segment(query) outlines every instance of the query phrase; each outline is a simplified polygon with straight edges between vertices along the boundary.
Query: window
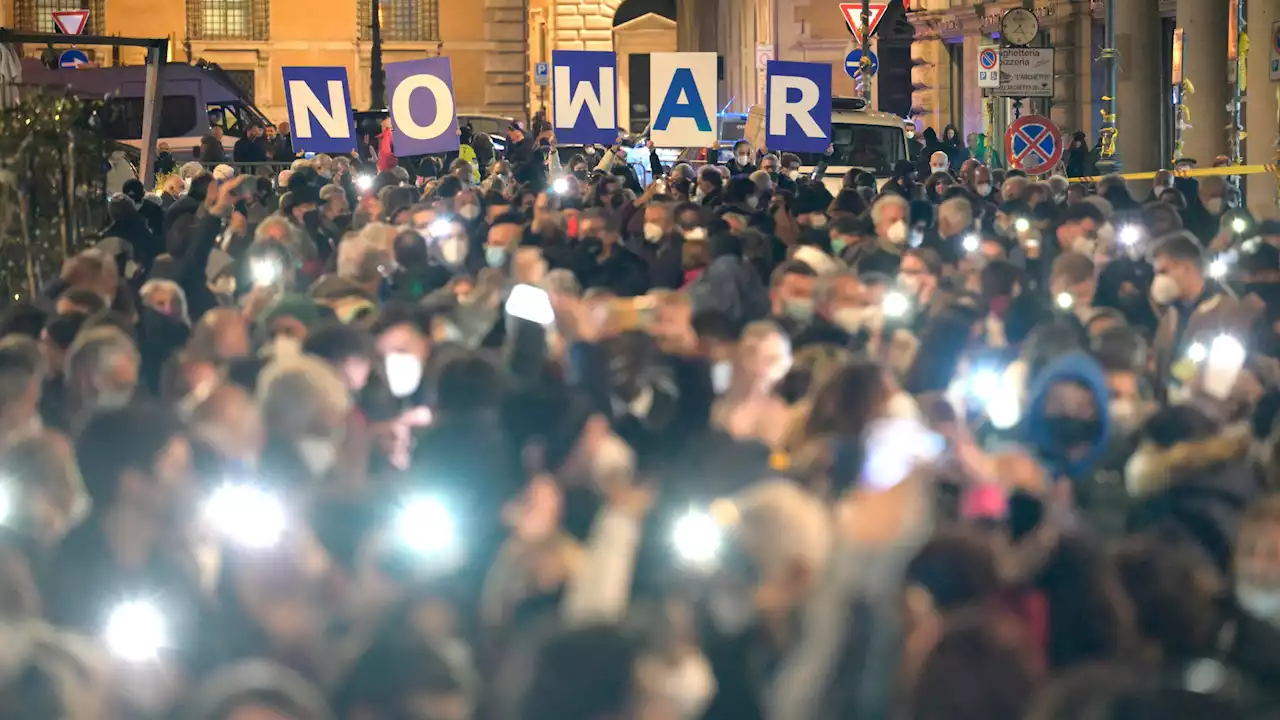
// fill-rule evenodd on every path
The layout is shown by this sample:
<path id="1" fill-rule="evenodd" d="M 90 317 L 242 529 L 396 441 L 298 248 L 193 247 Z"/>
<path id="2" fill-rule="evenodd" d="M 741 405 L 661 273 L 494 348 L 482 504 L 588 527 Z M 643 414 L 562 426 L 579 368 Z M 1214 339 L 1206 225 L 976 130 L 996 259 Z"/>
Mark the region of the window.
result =
<path id="1" fill-rule="evenodd" d="M 206 105 L 206 109 L 211 127 L 221 127 L 226 135 L 233 137 L 242 137 L 250 125 L 266 126 L 270 123 L 259 114 L 249 105 L 239 102 L 232 103 L 219 103 Z"/>
<path id="2" fill-rule="evenodd" d="M 83 30 L 83 34 L 103 35 L 105 5 L 104 0 L 18 0 L 15 4 L 15 25 L 19 30 L 51 33 L 58 32 L 52 17 L 53 11 L 78 10 L 89 10 L 88 27 Z"/>
<path id="3" fill-rule="evenodd" d="M 269 0 L 186 0 L 188 37 L 199 40 L 268 40 L 269 18 Z"/>
<path id="4" fill-rule="evenodd" d="M 819 153 L 800 153 L 803 165 L 815 166 L 824 160 L 832 167 L 858 167 L 868 170 L 878 177 L 889 177 L 896 162 L 907 157 L 904 128 L 847 123 L 837 120 L 832 125 L 833 152 L 829 157 Z"/>
<path id="5" fill-rule="evenodd" d="M 99 113 L 106 138 L 117 140 L 136 140 L 142 137 L 144 109 L 144 99 L 139 97 L 125 97 L 106 101 Z M 191 95 L 165 95 L 162 102 L 158 138 L 194 137 L 197 132 L 197 99 Z"/>
<path id="6" fill-rule="evenodd" d="M 230 80 L 235 84 L 237 88 L 243 92 L 245 97 L 251 102 L 255 100 L 256 90 L 256 78 L 254 70 L 223 69 L 223 71 Z"/>
<path id="7" fill-rule="evenodd" d="M 438 0 L 379 0 L 381 33 L 383 41 L 400 42 L 414 42 L 439 40 L 439 25 Z M 371 40 L 372 16 L 372 7 L 375 0 L 359 0 L 359 10 L 357 18 L 359 38 L 366 41 Z"/>

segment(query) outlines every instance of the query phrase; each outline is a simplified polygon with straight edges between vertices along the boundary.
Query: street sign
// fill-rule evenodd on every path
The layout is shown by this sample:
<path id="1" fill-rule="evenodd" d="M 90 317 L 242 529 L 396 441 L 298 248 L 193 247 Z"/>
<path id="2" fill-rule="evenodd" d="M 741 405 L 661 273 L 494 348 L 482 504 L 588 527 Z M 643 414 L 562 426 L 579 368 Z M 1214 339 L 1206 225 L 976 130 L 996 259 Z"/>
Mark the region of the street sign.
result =
<path id="1" fill-rule="evenodd" d="M 1177 86 L 1183 82 L 1184 37 L 1185 33 L 1183 28 L 1180 27 L 1175 29 L 1173 36 L 1173 47 L 1171 67 L 1171 85 Z"/>
<path id="2" fill-rule="evenodd" d="M 848 53 L 846 57 L 845 66 L 846 71 L 849 76 L 856 79 L 860 76 L 861 72 L 862 50 L 859 48 L 855 48 Z M 870 73 L 873 77 L 878 71 L 878 58 L 874 52 L 869 52 L 870 64 Z"/>
<path id="3" fill-rule="evenodd" d="M 550 63 L 544 62 L 539 62 L 535 64 L 534 77 L 534 83 L 538 86 L 546 86 L 550 85 Z"/>
<path id="4" fill-rule="evenodd" d="M 58 10 L 51 13 L 55 26 L 64 34 L 68 34 L 72 35 L 81 34 L 87 26 L 90 10 Z"/>
<path id="5" fill-rule="evenodd" d="M 89 65 L 89 59 L 86 53 L 76 48 L 72 48 L 63 52 L 59 58 L 59 67 L 65 69 L 72 69 Z"/>
<path id="6" fill-rule="evenodd" d="M 1043 116 L 1031 115 L 1015 120 L 1009 127 L 1005 136 L 1005 151 L 1011 167 L 1023 170 L 1029 175 L 1038 175 L 1052 172 L 1063 156 L 1064 144 L 1060 130 L 1051 120 Z"/>
<path id="7" fill-rule="evenodd" d="M 993 46 L 981 48 L 979 56 L 978 87 L 983 88 L 999 88 L 999 72 L 1000 68 L 998 47 Z"/>
<path id="8" fill-rule="evenodd" d="M 1013 48 L 1005 47 L 999 51 L 998 68 L 999 84 L 995 92 L 997 96 L 1017 98 L 1040 97 L 1052 97 L 1054 93 L 1054 50 L 1050 48 Z"/>
<path id="9" fill-rule="evenodd" d="M 863 41 L 862 24 L 862 2 L 846 2 L 839 5 L 842 14 L 856 42 L 859 46 Z M 890 2 L 869 2 L 868 6 L 870 15 L 869 28 L 865 34 L 869 35 L 873 34 L 888 8 Z"/>
<path id="10" fill-rule="evenodd" d="M 1280 81 L 1280 21 L 1273 22 L 1271 37 L 1270 62 L 1270 79 L 1273 81 Z"/>

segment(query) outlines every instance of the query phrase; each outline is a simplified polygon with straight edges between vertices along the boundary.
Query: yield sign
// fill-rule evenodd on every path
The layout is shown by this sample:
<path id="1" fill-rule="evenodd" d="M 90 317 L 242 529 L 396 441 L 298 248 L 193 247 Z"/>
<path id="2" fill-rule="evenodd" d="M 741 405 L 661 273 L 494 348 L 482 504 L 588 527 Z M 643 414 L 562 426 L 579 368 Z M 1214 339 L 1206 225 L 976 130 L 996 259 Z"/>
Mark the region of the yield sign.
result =
<path id="1" fill-rule="evenodd" d="M 862 44 L 864 35 L 862 29 L 862 2 L 847 2 L 839 4 L 840 9 L 853 36 L 856 44 Z M 870 21 L 866 35 L 874 34 L 875 29 L 889 7 L 889 2 L 869 2 Z"/>
<path id="2" fill-rule="evenodd" d="M 1061 159 L 1064 151 L 1064 145 L 1060 131 L 1052 121 L 1043 116 L 1033 115 L 1020 118 L 1010 125 L 1005 136 L 1005 149 L 1012 166 L 1023 170 L 1031 176 L 1051 172 Z"/>
<path id="3" fill-rule="evenodd" d="M 51 12 L 54 23 L 62 33 L 72 35 L 80 34 L 86 27 L 90 12 L 89 10 L 65 10 Z"/>

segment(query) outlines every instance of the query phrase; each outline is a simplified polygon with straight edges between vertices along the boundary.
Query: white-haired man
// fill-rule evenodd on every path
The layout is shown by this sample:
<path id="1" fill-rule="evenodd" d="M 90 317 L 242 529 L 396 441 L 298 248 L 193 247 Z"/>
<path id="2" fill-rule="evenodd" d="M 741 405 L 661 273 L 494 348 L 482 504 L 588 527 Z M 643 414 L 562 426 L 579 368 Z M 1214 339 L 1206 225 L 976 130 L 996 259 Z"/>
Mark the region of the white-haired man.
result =
<path id="1" fill-rule="evenodd" d="M 0 449 L 8 448 L 17 442 L 35 435 L 42 429 L 42 423 L 39 408 L 47 367 L 40 344 L 36 340 L 16 334 L 0 340 Z"/>
<path id="2" fill-rule="evenodd" d="M 877 199 L 871 209 L 871 216 L 877 238 L 897 246 L 904 245 L 908 238 L 910 208 L 905 198 L 897 194 L 886 194 Z"/>
<path id="3" fill-rule="evenodd" d="M 391 244 L 394 237 L 394 227 L 378 224 L 367 226 L 358 234 L 350 235 L 338 246 L 337 276 L 356 285 L 370 298 L 378 298 L 382 282 L 389 274 L 395 261 Z"/>
<path id="4" fill-rule="evenodd" d="M 317 480 L 327 475 L 335 466 L 351 406 L 351 397 L 341 376 L 330 365 L 319 359 L 305 354 L 276 360 L 264 368 L 258 382 L 257 393 L 268 438 L 263 464 L 274 472 L 284 473 L 283 477 L 303 482 Z"/>
<path id="5" fill-rule="evenodd" d="M 64 382 L 68 415 L 73 430 L 78 430 L 97 411 L 104 409 L 118 409 L 128 404 L 132 398 L 139 381 L 141 358 L 133 340 L 115 327 L 103 326 L 83 331 L 68 350 L 64 366 Z"/>

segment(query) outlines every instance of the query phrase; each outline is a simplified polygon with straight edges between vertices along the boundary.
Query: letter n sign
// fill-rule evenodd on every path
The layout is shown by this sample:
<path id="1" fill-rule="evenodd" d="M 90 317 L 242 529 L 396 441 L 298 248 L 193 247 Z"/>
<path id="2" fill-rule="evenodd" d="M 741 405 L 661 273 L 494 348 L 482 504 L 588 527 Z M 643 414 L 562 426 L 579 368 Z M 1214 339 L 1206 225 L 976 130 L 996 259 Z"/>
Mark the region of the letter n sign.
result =
<path id="1" fill-rule="evenodd" d="M 282 70 L 287 108 L 292 131 L 292 144 L 294 152 L 307 152 L 348 154 L 357 150 L 346 67 L 284 67 Z"/>

